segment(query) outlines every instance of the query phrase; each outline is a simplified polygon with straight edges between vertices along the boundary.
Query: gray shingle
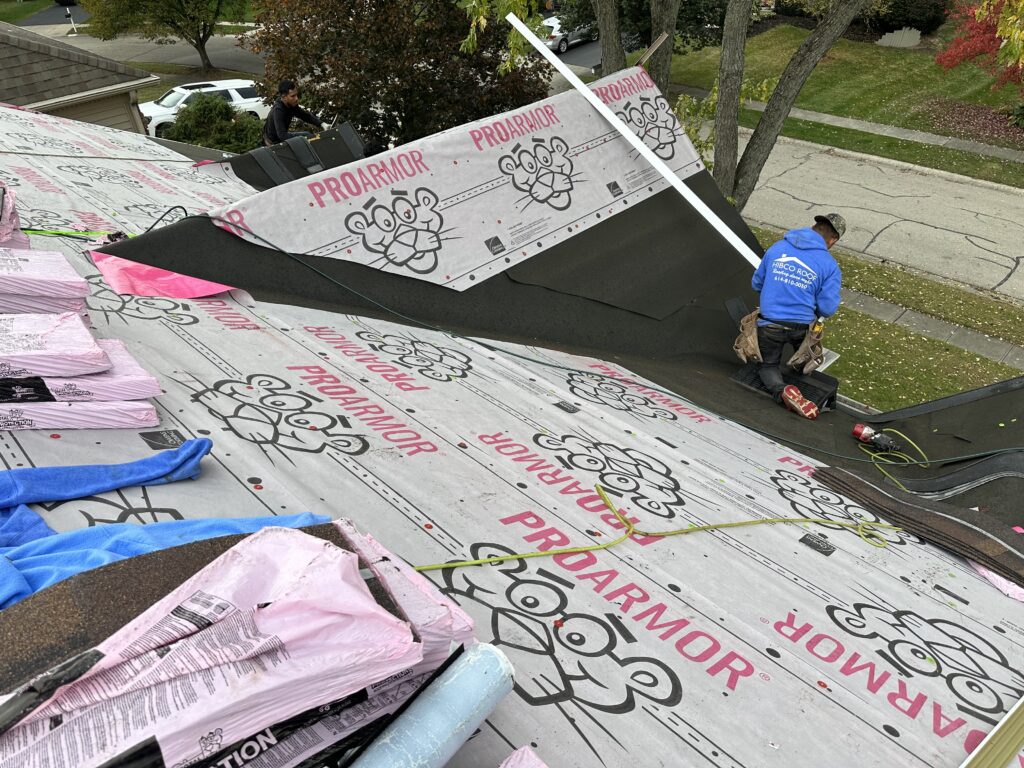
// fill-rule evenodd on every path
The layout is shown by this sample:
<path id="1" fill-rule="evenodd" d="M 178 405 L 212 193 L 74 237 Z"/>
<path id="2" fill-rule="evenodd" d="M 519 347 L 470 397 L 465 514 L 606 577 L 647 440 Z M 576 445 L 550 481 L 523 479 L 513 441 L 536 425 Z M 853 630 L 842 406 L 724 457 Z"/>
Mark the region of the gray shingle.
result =
<path id="1" fill-rule="evenodd" d="M 26 105 L 145 78 L 149 73 L 133 67 L 83 51 L 65 43 L 47 38 L 20 27 L 0 22 L 0 101 L 20 106 Z"/>

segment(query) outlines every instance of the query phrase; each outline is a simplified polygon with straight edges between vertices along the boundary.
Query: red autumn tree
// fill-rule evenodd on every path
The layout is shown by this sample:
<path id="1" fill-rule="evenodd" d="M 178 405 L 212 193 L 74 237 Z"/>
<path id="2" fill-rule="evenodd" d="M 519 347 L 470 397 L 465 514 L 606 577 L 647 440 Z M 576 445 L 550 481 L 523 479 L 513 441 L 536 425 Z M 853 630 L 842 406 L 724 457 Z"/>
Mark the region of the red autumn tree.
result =
<path id="1" fill-rule="evenodd" d="M 966 62 L 974 62 L 990 72 L 996 79 L 993 90 L 1009 83 L 1022 84 L 1022 71 L 1020 67 L 999 63 L 998 55 L 1002 39 L 997 32 L 997 26 L 1005 0 L 997 0 L 992 7 L 992 12 L 979 21 L 977 16 L 978 0 L 957 0 L 949 16 L 957 25 L 957 35 L 936 58 L 936 62 L 946 70 Z"/>

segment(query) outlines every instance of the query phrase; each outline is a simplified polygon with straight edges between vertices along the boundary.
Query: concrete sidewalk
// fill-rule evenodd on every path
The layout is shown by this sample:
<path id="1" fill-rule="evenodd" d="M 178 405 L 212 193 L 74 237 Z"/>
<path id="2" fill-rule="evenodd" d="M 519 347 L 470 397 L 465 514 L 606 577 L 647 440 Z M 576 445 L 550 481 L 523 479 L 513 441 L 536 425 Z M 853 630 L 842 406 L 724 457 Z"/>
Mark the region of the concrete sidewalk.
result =
<path id="1" fill-rule="evenodd" d="M 842 305 L 880 320 L 902 327 L 907 330 L 951 345 L 1020 370 L 1024 370 L 1024 348 L 1014 344 L 990 337 L 980 332 L 950 323 L 856 291 L 844 289 L 842 293 Z"/>

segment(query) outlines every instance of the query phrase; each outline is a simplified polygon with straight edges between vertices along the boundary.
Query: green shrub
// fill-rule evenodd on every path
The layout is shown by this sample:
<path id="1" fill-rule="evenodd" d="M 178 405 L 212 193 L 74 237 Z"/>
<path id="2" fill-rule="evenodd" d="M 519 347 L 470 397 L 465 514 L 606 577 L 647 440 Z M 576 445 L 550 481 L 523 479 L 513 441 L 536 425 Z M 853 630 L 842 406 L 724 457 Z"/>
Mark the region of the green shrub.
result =
<path id="1" fill-rule="evenodd" d="M 165 134 L 167 139 L 237 153 L 243 153 L 262 145 L 262 124 L 260 120 L 246 113 L 238 112 L 222 97 L 210 94 L 198 94 L 194 100 L 178 112 L 175 122 Z"/>
<path id="2" fill-rule="evenodd" d="M 1024 103 L 1022 103 L 1008 110 L 1009 120 L 1010 123 L 1024 129 Z"/>
<path id="3" fill-rule="evenodd" d="M 881 9 L 867 15 L 866 21 L 873 27 L 882 32 L 896 31 L 905 27 L 911 27 L 918 30 L 923 34 L 931 34 L 945 21 L 948 7 L 948 0 L 890 0 L 883 4 Z"/>
<path id="4" fill-rule="evenodd" d="M 811 15 L 804 1 L 805 0 L 777 0 L 775 4 L 775 13 L 779 15 L 795 17 L 806 17 Z"/>

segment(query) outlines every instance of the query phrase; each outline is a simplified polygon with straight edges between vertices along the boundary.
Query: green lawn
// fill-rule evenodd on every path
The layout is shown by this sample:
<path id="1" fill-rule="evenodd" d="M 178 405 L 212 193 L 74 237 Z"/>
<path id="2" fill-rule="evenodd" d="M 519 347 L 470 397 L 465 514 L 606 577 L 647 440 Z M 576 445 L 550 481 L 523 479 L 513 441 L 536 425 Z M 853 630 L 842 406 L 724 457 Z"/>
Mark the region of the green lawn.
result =
<path id="1" fill-rule="evenodd" d="M 1024 164 L 949 148 L 915 142 L 792 118 L 787 118 L 781 135 L 871 155 L 885 157 L 907 163 L 941 170 L 1024 189 Z M 744 127 L 755 128 L 762 113 L 745 108 L 741 113 L 740 122 Z"/>
<path id="2" fill-rule="evenodd" d="M 915 333 L 844 307 L 826 324 L 826 346 L 840 354 L 840 358 L 827 372 L 840 379 L 842 394 L 882 410 L 893 409 L 1019 376 L 1020 371 L 971 352 Z M 967 290 L 951 284 L 928 278 L 899 267 L 879 263 L 838 249 L 832 250 L 842 269 L 845 287 L 1017 344 L 1024 344 L 1024 306 Z M 763 247 L 767 247 L 779 239 L 781 232 L 766 228 L 750 227 Z"/>
<path id="3" fill-rule="evenodd" d="M 136 62 L 132 61 L 131 66 L 159 75 L 162 80 L 158 83 L 138 90 L 138 102 L 143 102 L 155 100 L 171 87 L 185 83 L 210 79 L 243 79 L 250 80 L 254 78 L 253 74 L 239 71 L 215 69 L 204 73 L 198 68 L 175 64 Z"/>
<path id="4" fill-rule="evenodd" d="M 847 308 L 843 308 L 827 323 L 825 344 L 841 356 L 826 372 L 841 380 L 840 393 L 855 400 L 884 411 L 906 406 L 1009 379 L 1021 375 L 1018 370 L 945 343 L 928 338 Z"/>
<path id="5" fill-rule="evenodd" d="M 1008 85 L 995 92 L 991 90 L 993 79 L 977 67 L 968 64 L 945 72 L 935 63 L 933 51 L 903 50 L 840 39 L 817 66 L 800 93 L 795 106 L 805 109 L 913 129 L 934 132 L 934 127 L 920 109 L 929 102 L 938 99 L 950 99 L 1000 108 L 1020 103 L 1019 90 Z M 754 81 L 779 75 L 809 31 L 783 25 L 749 39 L 746 52 L 746 75 Z M 717 76 L 720 48 L 714 47 L 673 58 L 672 81 L 678 84 L 710 88 Z"/>
<path id="6" fill-rule="evenodd" d="M 1024 306 L 991 294 L 984 294 L 924 276 L 899 266 L 881 263 L 834 247 L 833 253 L 843 272 L 843 286 L 910 309 L 1019 345 L 1024 346 Z M 779 239 L 782 232 L 768 228 L 750 226 L 762 247 L 766 248 Z"/>
<path id="7" fill-rule="evenodd" d="M 23 19 L 28 17 L 37 12 L 53 5 L 53 0 L 25 0 L 23 3 L 16 0 L 0 0 L 0 21 L 14 24 Z"/>

